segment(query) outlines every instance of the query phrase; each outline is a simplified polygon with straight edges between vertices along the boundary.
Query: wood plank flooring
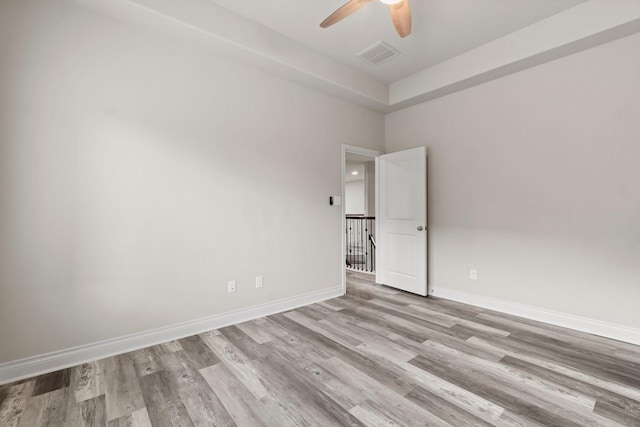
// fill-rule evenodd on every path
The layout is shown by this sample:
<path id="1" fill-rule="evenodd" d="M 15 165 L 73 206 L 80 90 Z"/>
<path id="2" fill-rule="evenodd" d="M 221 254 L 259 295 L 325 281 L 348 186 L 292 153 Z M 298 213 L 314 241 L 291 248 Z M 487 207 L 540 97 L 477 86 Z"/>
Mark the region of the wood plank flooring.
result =
<path id="1" fill-rule="evenodd" d="M 0 426 L 361 426 L 640 426 L 640 347 L 436 298 L 423 298 L 373 284 L 367 275 L 349 273 L 347 295 L 324 302 L 18 382 L 0 386 Z"/>

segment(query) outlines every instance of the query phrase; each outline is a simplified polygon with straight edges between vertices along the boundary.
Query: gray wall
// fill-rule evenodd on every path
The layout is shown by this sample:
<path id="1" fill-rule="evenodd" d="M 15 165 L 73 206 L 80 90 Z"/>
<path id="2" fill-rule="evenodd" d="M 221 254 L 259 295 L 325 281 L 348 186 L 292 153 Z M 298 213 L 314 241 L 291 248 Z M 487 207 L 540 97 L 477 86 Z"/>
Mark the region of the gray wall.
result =
<path id="1" fill-rule="evenodd" d="M 345 164 L 345 192 L 344 196 L 345 212 L 348 215 L 363 215 L 366 213 L 367 203 L 365 180 L 366 176 L 364 163 L 347 161 Z M 358 172 L 358 175 L 353 175 L 352 172 Z"/>
<path id="2" fill-rule="evenodd" d="M 366 200 L 365 195 L 365 180 L 359 180 L 357 181 L 353 181 L 345 182 L 345 213 L 348 215 L 365 215 L 365 204 Z"/>
<path id="3" fill-rule="evenodd" d="M 98 15 L 62 0 L 5 0 L 0 7 L 0 362 L 116 337 L 340 285 L 341 210 L 327 205 L 327 196 L 340 193 L 340 146 L 344 143 L 382 151 L 384 135 L 388 152 L 425 144 L 429 149 L 430 247 L 430 281 L 433 286 L 493 297 L 640 328 L 640 191 L 640 34 L 386 116 L 380 115 L 216 57 L 193 44 Z M 259 293 L 251 285 L 256 274 L 264 275 L 265 286 Z M 238 280 L 237 294 L 226 294 L 226 281 Z M 479 281 L 468 280 L 468 268 L 478 268 Z M 314 246 L 300 245 L 299 229 Z"/>
<path id="4" fill-rule="evenodd" d="M 386 116 L 386 150 L 390 152 L 421 145 L 428 146 L 429 164 L 430 286 L 486 296 L 638 328 L 640 323 L 640 33 L 605 45 L 416 106 Z M 469 280 L 469 268 L 478 268 L 478 281 Z"/>
<path id="5" fill-rule="evenodd" d="M 369 162 L 365 163 L 366 179 L 367 203 L 367 216 L 376 216 L 375 209 L 375 164 L 374 160 Z"/>
<path id="6" fill-rule="evenodd" d="M 341 209 L 328 206 L 327 197 L 341 192 L 341 143 L 383 149 L 383 116 L 213 56 L 204 48 L 102 16 L 61 0 L 9 0 L 0 2 L 0 306 L 0 362 L 108 339 L 341 285 Z M 256 274 L 264 275 L 264 288 L 256 291 L 252 282 Z M 227 280 L 237 279 L 237 294 L 226 294 Z"/>

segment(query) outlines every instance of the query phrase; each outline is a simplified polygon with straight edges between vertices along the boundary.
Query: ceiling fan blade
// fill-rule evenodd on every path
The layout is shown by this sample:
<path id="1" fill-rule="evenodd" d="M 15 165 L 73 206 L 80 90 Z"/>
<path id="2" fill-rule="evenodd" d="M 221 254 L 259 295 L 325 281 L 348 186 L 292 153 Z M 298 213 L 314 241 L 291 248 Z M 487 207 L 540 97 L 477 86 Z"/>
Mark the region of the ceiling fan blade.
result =
<path id="1" fill-rule="evenodd" d="M 411 32 L 411 25 L 412 23 L 410 7 L 408 1 L 409 0 L 403 0 L 399 3 L 390 5 L 390 10 L 392 19 L 395 27 L 397 31 L 401 38 L 408 36 Z"/>
<path id="2" fill-rule="evenodd" d="M 348 16 L 356 11 L 372 0 L 351 0 L 342 6 L 334 12 L 321 23 L 319 27 L 326 28 L 332 25 Z"/>

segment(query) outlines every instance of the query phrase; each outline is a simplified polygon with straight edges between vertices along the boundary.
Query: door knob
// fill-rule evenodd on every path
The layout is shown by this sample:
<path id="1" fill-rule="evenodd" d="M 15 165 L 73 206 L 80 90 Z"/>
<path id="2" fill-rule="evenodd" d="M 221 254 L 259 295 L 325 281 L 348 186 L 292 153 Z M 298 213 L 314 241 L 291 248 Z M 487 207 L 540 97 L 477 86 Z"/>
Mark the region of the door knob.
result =
<path id="1" fill-rule="evenodd" d="M 419 231 L 423 231 L 424 227 L 423 229 L 423 226 L 418 226 L 417 229 Z"/>

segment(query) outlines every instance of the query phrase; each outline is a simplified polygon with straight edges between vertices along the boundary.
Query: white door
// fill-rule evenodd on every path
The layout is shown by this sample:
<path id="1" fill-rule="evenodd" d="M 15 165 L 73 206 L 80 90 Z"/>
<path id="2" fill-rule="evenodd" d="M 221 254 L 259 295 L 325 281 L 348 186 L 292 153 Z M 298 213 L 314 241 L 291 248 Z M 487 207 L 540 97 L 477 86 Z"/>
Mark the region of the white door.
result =
<path id="1" fill-rule="evenodd" d="M 427 295 L 427 245 L 426 214 L 427 210 L 426 191 L 426 147 L 417 148 L 383 155 L 376 158 L 376 168 L 378 172 L 376 182 L 376 217 L 378 224 L 376 262 L 376 282 L 402 290 L 425 296 Z"/>

